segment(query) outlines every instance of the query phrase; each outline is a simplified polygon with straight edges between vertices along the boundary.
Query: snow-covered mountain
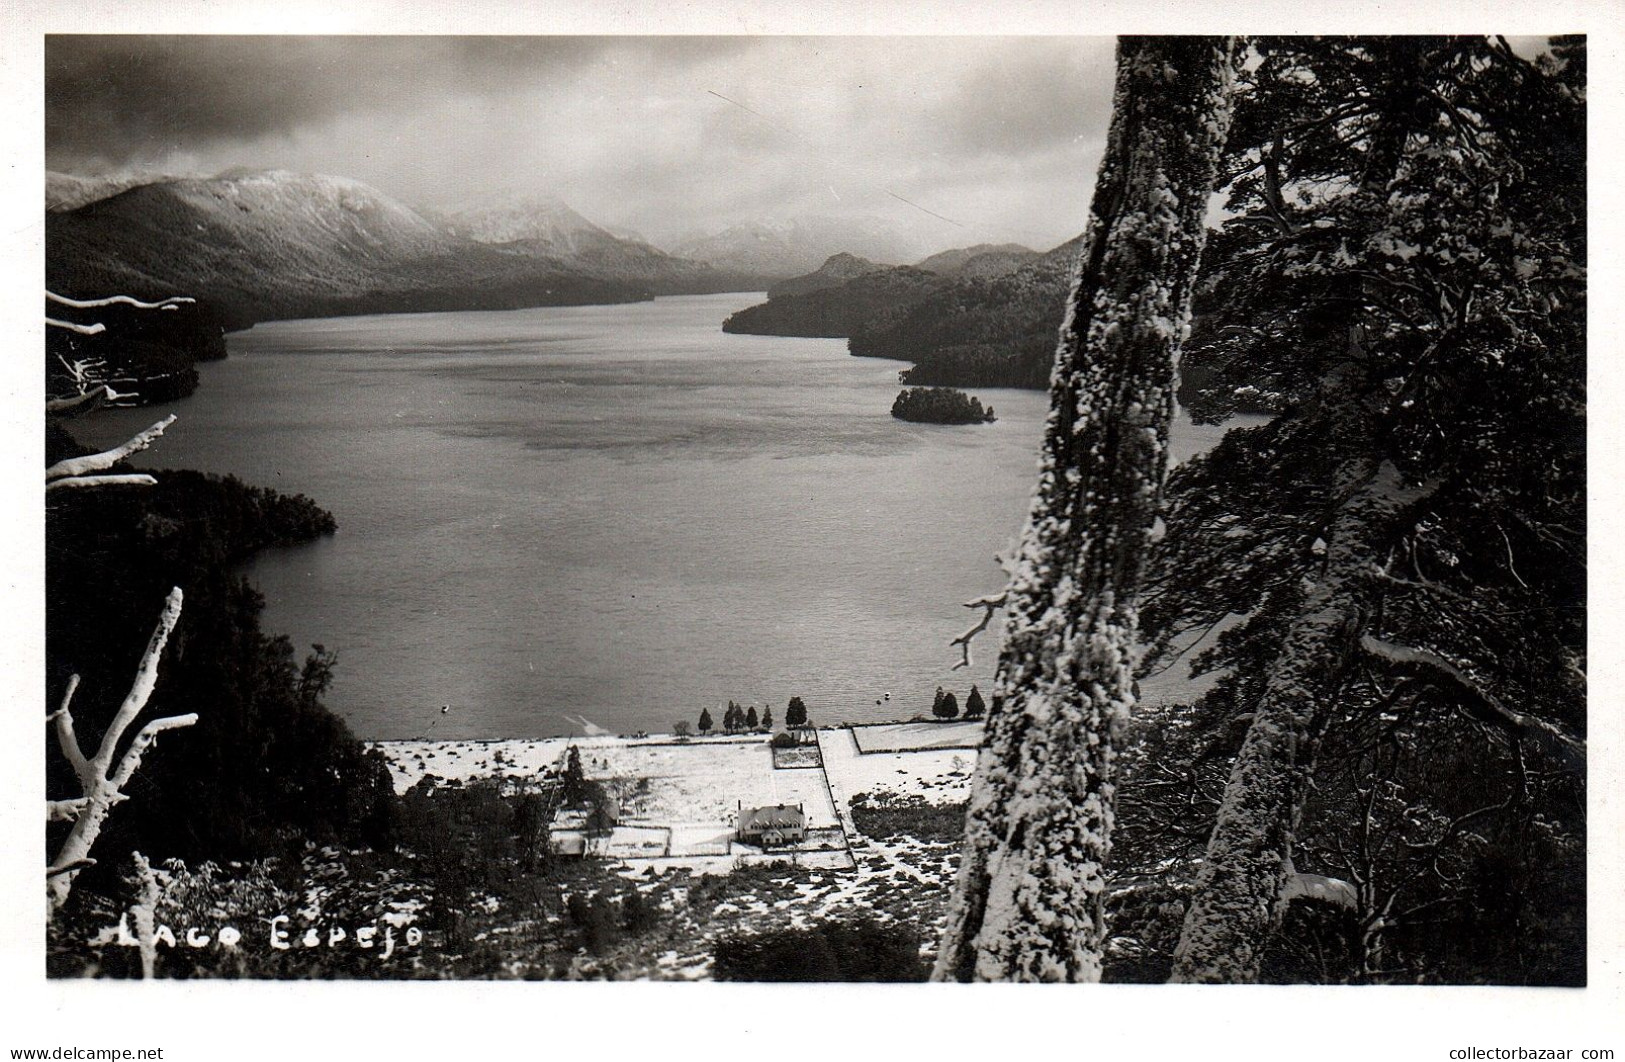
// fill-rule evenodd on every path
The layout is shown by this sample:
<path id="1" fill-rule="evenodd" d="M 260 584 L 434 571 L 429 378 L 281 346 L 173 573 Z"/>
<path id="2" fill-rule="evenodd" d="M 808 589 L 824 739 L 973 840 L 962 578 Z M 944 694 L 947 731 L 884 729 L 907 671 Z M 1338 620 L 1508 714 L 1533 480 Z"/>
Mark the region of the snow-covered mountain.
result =
<path id="1" fill-rule="evenodd" d="M 458 235 L 366 184 L 346 178 L 275 171 L 238 172 L 205 179 L 170 179 L 137 186 L 74 210 L 47 213 L 47 278 L 54 289 L 70 294 L 120 292 L 151 296 L 189 294 L 214 307 L 227 322 L 242 323 L 278 317 L 439 309 L 464 309 L 628 300 L 649 297 L 648 287 L 606 277 L 555 255 L 507 251 Z"/>
<path id="2" fill-rule="evenodd" d="M 666 253 L 634 234 L 618 234 L 587 219 L 561 200 L 550 196 L 511 199 L 498 205 L 463 210 L 443 216 L 443 224 L 454 234 L 511 252 L 556 257 L 596 277 L 642 283 L 658 294 L 689 293 L 755 288 L 760 280 L 731 273 L 692 259 Z"/>
<path id="3" fill-rule="evenodd" d="M 51 212 L 69 211 L 112 196 L 138 185 L 177 178 L 167 175 L 128 173 L 90 177 L 86 177 L 51 171 L 46 173 L 46 211 Z"/>
<path id="4" fill-rule="evenodd" d="M 547 246 L 555 253 L 566 255 L 597 247 L 609 242 L 628 242 L 582 216 L 562 200 L 555 197 L 529 197 L 509 200 L 499 205 L 461 210 L 443 215 L 445 225 L 450 231 L 481 243 L 498 244 L 521 242 Z"/>

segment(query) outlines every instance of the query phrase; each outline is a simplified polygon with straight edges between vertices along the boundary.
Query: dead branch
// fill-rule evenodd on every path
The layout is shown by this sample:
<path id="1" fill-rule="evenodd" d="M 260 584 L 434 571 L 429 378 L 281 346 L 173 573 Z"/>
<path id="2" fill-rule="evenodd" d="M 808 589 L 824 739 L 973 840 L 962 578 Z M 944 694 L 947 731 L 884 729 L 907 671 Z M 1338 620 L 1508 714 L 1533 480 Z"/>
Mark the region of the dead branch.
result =
<path id="1" fill-rule="evenodd" d="M 125 474 L 121 475 L 77 477 L 58 481 L 47 486 L 47 491 L 78 488 L 92 488 L 108 486 L 151 486 L 156 484 L 156 479 L 147 474 Z"/>
<path id="2" fill-rule="evenodd" d="M 97 335 L 105 332 L 106 326 L 99 322 L 86 325 L 45 317 L 45 324 L 49 327 L 55 327 L 85 335 Z"/>
<path id="3" fill-rule="evenodd" d="M 962 660 L 953 666 L 952 670 L 971 666 L 971 643 L 974 638 L 988 627 L 995 612 L 1006 605 L 1008 595 L 1006 591 L 998 594 L 986 596 L 963 604 L 968 608 L 980 608 L 984 610 L 979 622 L 959 636 L 953 639 L 949 644 L 960 646 L 962 651 Z"/>
<path id="4" fill-rule="evenodd" d="M 127 693 L 93 756 L 85 757 L 76 737 L 71 711 L 71 699 L 79 680 L 74 675 L 59 708 L 49 718 L 54 724 L 58 742 L 85 789 L 79 797 L 48 804 L 48 817 L 73 819 L 73 826 L 47 871 L 49 899 L 54 910 L 66 901 L 78 868 L 82 868 L 112 807 L 126 798 L 122 790 L 139 767 L 142 757 L 162 731 L 193 725 L 198 720 L 196 713 L 162 718 L 147 723 L 115 765 L 115 755 L 126 731 L 149 701 L 157 680 L 158 662 L 181 613 L 184 598 L 179 587 L 171 591 Z"/>
<path id="5" fill-rule="evenodd" d="M 69 418 L 98 409 L 104 404 L 112 402 L 120 398 L 132 396 L 117 391 L 109 385 L 103 384 L 93 389 L 70 397 L 48 399 L 46 403 L 46 412 L 49 417 Z"/>
<path id="6" fill-rule="evenodd" d="M 98 308 L 121 304 L 140 309 L 153 309 L 170 310 L 181 304 L 195 303 L 195 298 L 176 296 L 153 302 L 143 302 L 126 295 L 116 295 L 98 299 L 80 300 L 59 295 L 47 289 L 45 293 L 47 300 L 70 307 L 83 309 Z"/>
<path id="7" fill-rule="evenodd" d="M 64 800 L 47 800 L 47 821 L 71 821 L 77 818 L 89 801 L 85 798 L 82 797 Z"/>
<path id="8" fill-rule="evenodd" d="M 177 418 L 171 414 L 119 446 L 104 452 L 59 461 L 46 470 L 46 490 L 68 485 L 72 479 L 110 468 L 126 458 L 149 447 Z"/>

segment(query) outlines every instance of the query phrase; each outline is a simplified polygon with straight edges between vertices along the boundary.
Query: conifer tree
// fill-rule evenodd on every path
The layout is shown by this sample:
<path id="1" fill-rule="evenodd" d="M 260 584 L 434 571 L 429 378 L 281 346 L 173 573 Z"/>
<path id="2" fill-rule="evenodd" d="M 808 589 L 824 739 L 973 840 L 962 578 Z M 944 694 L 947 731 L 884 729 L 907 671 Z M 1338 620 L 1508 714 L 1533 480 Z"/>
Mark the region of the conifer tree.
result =
<path id="1" fill-rule="evenodd" d="M 1410 750 L 1454 715 L 1454 762 L 1476 743 L 1483 781 L 1506 776 L 1505 796 L 1479 810 L 1450 806 L 1439 786 L 1412 775 L 1411 821 L 1505 818 L 1517 802 L 1561 834 L 1553 813 L 1583 751 L 1583 452 L 1584 186 L 1583 87 L 1565 83 L 1563 70 L 1524 62 L 1502 42 L 1474 37 L 1260 41 L 1232 142 L 1238 167 L 1229 220 L 1209 249 L 1210 269 L 1187 364 L 1203 371 L 1209 417 L 1257 401 L 1283 411 L 1270 426 L 1232 434 L 1173 478 L 1147 624 L 1162 649 L 1233 614 L 1248 616 L 1198 659 L 1198 667 L 1230 669 L 1201 707 L 1246 722 L 1177 950 L 1175 980 L 1252 981 L 1298 878 L 1312 779 L 1328 777 L 1319 752 L 1330 739 L 1347 751 L 1360 728 L 1380 727 L 1389 746 Z M 1393 897 L 1365 911 L 1369 925 L 1390 924 L 1406 907 Z M 1366 905 L 1384 886 L 1351 869 L 1357 904 Z M 1348 804 L 1323 784 L 1322 812 Z M 1368 785 L 1368 824 L 1382 803 Z"/>
<path id="2" fill-rule="evenodd" d="M 792 696 L 789 701 L 786 710 L 786 725 L 790 727 L 799 727 L 807 725 L 809 717 L 807 707 L 800 696 Z"/>

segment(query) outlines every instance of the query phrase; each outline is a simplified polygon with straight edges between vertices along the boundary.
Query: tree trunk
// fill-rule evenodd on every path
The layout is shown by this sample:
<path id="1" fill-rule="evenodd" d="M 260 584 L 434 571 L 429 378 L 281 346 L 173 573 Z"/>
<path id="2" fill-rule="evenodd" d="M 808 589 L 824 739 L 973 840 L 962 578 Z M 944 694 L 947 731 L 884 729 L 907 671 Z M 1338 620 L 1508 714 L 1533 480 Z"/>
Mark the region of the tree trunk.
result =
<path id="1" fill-rule="evenodd" d="M 1113 739 L 1132 703 L 1137 623 L 1136 592 L 1165 473 L 1174 361 L 1188 321 L 1191 291 L 1205 235 L 1204 217 L 1229 122 L 1229 94 L 1237 56 L 1233 38 L 1121 38 L 1113 119 L 1051 381 L 1051 404 L 1039 481 L 1007 600 L 1009 615 L 986 737 L 970 799 L 963 859 L 934 976 L 940 980 L 1099 980 L 1104 933 L 1104 873 L 1114 812 Z"/>
<path id="2" fill-rule="evenodd" d="M 1346 460 L 1337 488 L 1342 499 L 1326 532 L 1326 553 L 1321 575 L 1304 590 L 1304 598 L 1266 682 L 1226 788 L 1177 947 L 1172 982 L 1251 982 L 1257 979 L 1263 949 L 1285 909 L 1287 880 L 1292 873 L 1292 847 L 1313 766 L 1317 738 L 1354 654 L 1368 608 L 1369 572 L 1375 543 L 1390 532 L 1394 517 L 1426 497 L 1432 486 L 1406 487 L 1393 463 L 1366 456 Z"/>

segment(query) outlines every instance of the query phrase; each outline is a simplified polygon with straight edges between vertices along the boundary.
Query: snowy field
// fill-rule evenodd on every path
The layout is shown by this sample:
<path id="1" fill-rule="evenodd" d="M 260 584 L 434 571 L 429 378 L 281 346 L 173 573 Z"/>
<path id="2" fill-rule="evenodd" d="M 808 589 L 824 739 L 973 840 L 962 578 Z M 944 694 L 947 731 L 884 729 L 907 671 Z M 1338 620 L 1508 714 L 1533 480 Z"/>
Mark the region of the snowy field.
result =
<path id="1" fill-rule="evenodd" d="M 622 821 L 671 826 L 698 824 L 734 824 L 741 803 L 746 808 L 778 804 L 803 805 L 810 828 L 836 826 L 838 821 L 821 771 L 814 769 L 775 770 L 770 747 L 763 736 L 728 739 L 703 739 L 679 743 L 654 740 L 595 739 L 592 744 L 581 743 L 582 766 L 588 778 L 604 782 L 620 802 Z"/>
<path id="2" fill-rule="evenodd" d="M 983 735 L 983 723 L 979 720 L 968 722 L 915 722 L 854 726 L 850 728 L 860 750 L 866 753 L 960 747 L 971 749 L 979 748 Z"/>
<path id="3" fill-rule="evenodd" d="M 396 790 L 402 793 L 426 777 L 433 785 L 500 777 L 518 786 L 560 768 L 567 748 L 578 747 L 585 776 L 603 783 L 619 802 L 621 822 L 601 850 L 607 857 L 627 860 L 636 873 L 684 868 L 701 873 L 725 873 L 739 866 L 788 860 L 804 866 L 843 870 L 856 864 L 862 878 L 898 873 L 912 881 L 919 872 L 899 869 L 914 860 L 857 836 L 847 806 L 855 795 L 921 797 L 934 804 L 965 801 L 975 764 L 975 749 L 946 747 L 980 740 L 980 723 L 902 723 L 856 728 L 826 728 L 816 732 L 823 765 L 775 769 L 773 751 L 761 735 L 710 737 L 679 741 L 667 736 L 628 738 L 610 736 L 491 741 L 400 741 L 375 743 L 387 758 Z M 739 807 L 800 803 L 806 813 L 809 837 L 797 850 L 760 850 L 732 839 Z M 864 753 L 858 745 L 865 742 L 909 751 Z M 830 885 L 831 899 L 846 891 Z"/>
<path id="4" fill-rule="evenodd" d="M 570 743 L 584 744 L 589 739 L 550 738 L 541 740 L 450 741 L 408 740 L 371 743 L 386 756 L 396 792 L 401 795 L 425 777 L 438 784 L 454 781 L 467 782 L 477 778 L 503 778 L 516 782 L 538 779 L 543 771 L 557 764 Z"/>
<path id="5" fill-rule="evenodd" d="M 858 793 L 903 796 L 916 795 L 931 803 L 942 804 L 960 802 L 968 799 L 970 779 L 976 764 L 976 750 L 967 748 L 939 748 L 923 747 L 905 752 L 865 753 L 859 749 L 854 730 L 842 729 L 819 730 L 824 769 L 837 798 L 843 805 Z M 935 729 L 937 724 L 919 724 Z"/>

